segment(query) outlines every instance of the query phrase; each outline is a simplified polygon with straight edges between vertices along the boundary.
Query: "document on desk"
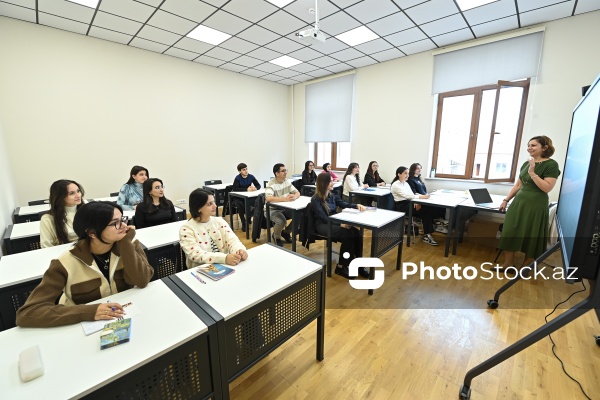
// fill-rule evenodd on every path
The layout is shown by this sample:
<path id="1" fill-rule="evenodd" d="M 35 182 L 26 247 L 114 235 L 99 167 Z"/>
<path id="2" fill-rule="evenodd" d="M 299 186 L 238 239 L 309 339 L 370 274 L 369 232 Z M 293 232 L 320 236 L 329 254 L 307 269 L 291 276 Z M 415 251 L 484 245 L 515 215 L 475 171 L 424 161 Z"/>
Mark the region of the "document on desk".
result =
<path id="1" fill-rule="evenodd" d="M 86 336 L 99 331 L 103 330 L 106 324 L 117 321 L 118 319 L 111 320 L 85 321 L 81 321 L 81 325 Z M 141 309 L 136 305 L 130 302 L 122 304 L 125 312 L 125 316 L 119 319 L 126 318 L 130 318 L 135 316 L 141 314 Z"/>

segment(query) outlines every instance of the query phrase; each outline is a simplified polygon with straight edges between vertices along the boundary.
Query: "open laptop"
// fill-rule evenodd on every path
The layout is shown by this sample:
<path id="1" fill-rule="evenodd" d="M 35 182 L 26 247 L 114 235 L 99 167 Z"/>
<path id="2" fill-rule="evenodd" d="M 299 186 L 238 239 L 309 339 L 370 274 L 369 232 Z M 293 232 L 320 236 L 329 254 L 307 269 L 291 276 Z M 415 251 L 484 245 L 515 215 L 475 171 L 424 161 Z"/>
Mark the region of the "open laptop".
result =
<path id="1" fill-rule="evenodd" d="M 469 189 L 472 198 L 474 203 L 479 206 L 492 209 L 498 209 L 502 203 L 495 204 L 486 188 L 482 188 L 480 189 Z"/>

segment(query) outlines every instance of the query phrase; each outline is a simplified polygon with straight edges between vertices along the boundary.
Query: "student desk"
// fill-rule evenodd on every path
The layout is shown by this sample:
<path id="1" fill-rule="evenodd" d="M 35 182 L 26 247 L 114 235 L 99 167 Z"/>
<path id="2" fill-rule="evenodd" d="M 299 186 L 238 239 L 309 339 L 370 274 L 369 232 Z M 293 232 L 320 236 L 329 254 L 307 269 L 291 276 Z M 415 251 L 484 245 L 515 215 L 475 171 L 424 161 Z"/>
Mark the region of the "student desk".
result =
<path id="1" fill-rule="evenodd" d="M 310 195 L 312 196 L 316 191 L 316 185 L 312 184 L 307 184 L 302 186 L 301 193 L 303 195 Z M 342 195 L 342 186 L 343 186 L 342 182 L 334 182 L 332 192 L 336 193 L 341 199 Z"/>
<path id="2" fill-rule="evenodd" d="M 41 217 L 40 213 L 46 212 L 50 210 L 50 204 L 41 204 L 43 205 L 27 206 L 17 207 L 13 214 L 13 221 L 15 224 L 34 221 L 39 221 Z"/>
<path id="3" fill-rule="evenodd" d="M 58 257 L 73 245 L 71 243 L 38 250 L 3 256 L 0 260 L 0 330 L 8 329 L 15 326 L 16 310 L 23 305 L 31 292 L 41 281 L 43 275 L 49 267 L 51 260 Z"/>
<path id="4" fill-rule="evenodd" d="M 215 365 L 217 352 L 214 322 L 193 304 L 186 305 L 186 296 L 178 290 L 181 298 L 163 281 L 152 282 L 144 289 L 132 289 L 114 295 L 100 301 L 132 302 L 139 306 L 141 314 L 133 317 L 130 342 L 100 351 L 100 332 L 85 336 L 80 323 L 54 328 L 14 328 L 0 333 L 0 394 L 3 399 L 88 398 L 95 399 L 128 398 L 193 398 L 222 397 L 219 376 L 210 372 L 219 370 Z M 20 380 L 18 370 L 18 356 L 21 351 L 33 345 L 39 345 L 46 374 L 25 384 Z"/>
<path id="5" fill-rule="evenodd" d="M 179 229 L 184 225 L 186 221 L 179 221 L 136 230 L 136 237 L 142 245 L 150 264 L 154 269 L 154 274 L 152 280 L 160 279 L 164 277 L 181 271 L 185 269 L 185 257 L 182 253 L 179 242 Z"/>
<path id="6" fill-rule="evenodd" d="M 31 221 L 33 222 L 28 222 L 11 225 L 9 225 L 4 235 L 4 241 L 7 253 L 8 254 L 13 254 L 32 250 L 41 249 L 40 238 L 40 221 Z"/>
<path id="7" fill-rule="evenodd" d="M 361 197 L 376 201 L 377 205 L 377 208 L 382 209 L 393 210 L 394 206 L 393 196 L 392 195 L 389 187 L 369 187 L 371 188 L 351 191 L 349 193 L 349 202 L 352 203 L 353 197 Z"/>
<path id="8" fill-rule="evenodd" d="M 331 278 L 332 262 L 332 223 L 353 225 L 362 229 L 370 229 L 372 232 L 371 253 L 370 257 L 380 257 L 396 246 L 398 246 L 396 269 L 399 270 L 402 256 L 402 246 L 404 231 L 404 213 L 382 209 L 378 209 L 374 211 L 365 211 L 357 213 L 343 212 L 331 215 L 328 220 L 327 251 L 327 275 Z M 370 272 L 370 279 L 374 279 L 374 268 L 369 268 Z M 368 294 L 373 295 L 373 289 L 368 289 Z"/>
<path id="9" fill-rule="evenodd" d="M 266 202 L 267 237 L 269 242 L 271 242 L 271 227 L 270 208 L 273 208 L 283 210 L 291 210 L 293 214 L 292 215 L 292 251 L 296 252 L 296 237 L 301 217 L 306 207 L 311 200 L 311 198 L 307 196 L 299 196 L 296 200 L 288 202 Z"/>
<path id="10" fill-rule="evenodd" d="M 215 203 L 217 204 L 216 216 L 219 216 L 218 208 L 222 201 L 225 206 L 225 195 L 228 187 L 233 185 L 229 184 L 222 183 L 220 184 L 203 185 L 203 189 L 211 191 L 214 195 L 215 199 Z"/>
<path id="11" fill-rule="evenodd" d="M 261 194 L 265 193 L 265 189 L 262 188 L 255 191 L 236 192 L 232 191 L 229 192 L 229 203 L 230 225 L 233 230 L 233 210 L 232 197 L 236 197 L 242 199 L 244 203 L 245 214 L 246 218 L 246 239 L 250 239 L 251 223 L 252 217 L 251 213 L 251 209 L 257 197 Z"/>
<path id="12" fill-rule="evenodd" d="M 452 231 L 455 224 L 455 208 L 466 199 L 466 195 L 462 192 L 439 191 L 431 193 L 429 199 L 416 198 L 411 200 L 408 209 L 408 215 L 409 221 L 412 221 L 413 208 L 413 204 L 418 204 L 436 207 L 447 208 L 449 215 L 448 222 L 448 229 L 445 250 L 445 258 L 449 255 L 450 242 L 452 238 Z M 410 247 L 410 238 L 413 230 L 409 228 L 407 236 L 407 247 Z"/>
<path id="13" fill-rule="evenodd" d="M 321 361 L 324 355 L 324 328 L 325 294 L 324 266 L 308 258 L 271 244 L 265 244 L 248 250 L 248 259 L 235 267 L 235 273 L 216 282 L 203 276 L 206 284 L 199 283 L 188 270 L 169 277 L 195 302 L 217 322 L 219 345 L 219 363 L 223 380 L 223 394 L 228 393 L 228 384 L 272 351 L 291 338 L 311 322 L 317 319 L 316 358 Z"/>

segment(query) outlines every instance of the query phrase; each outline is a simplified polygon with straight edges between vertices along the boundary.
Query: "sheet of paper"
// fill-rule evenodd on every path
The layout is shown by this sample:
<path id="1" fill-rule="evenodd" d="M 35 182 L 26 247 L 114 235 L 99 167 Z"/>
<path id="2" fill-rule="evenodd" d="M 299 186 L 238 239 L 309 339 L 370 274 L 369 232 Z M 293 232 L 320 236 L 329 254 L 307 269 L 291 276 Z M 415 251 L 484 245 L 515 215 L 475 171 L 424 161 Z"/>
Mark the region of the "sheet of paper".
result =
<path id="1" fill-rule="evenodd" d="M 91 334 L 102 330 L 106 324 L 116 321 L 117 319 L 111 320 L 87 321 L 80 322 L 86 336 Z M 131 318 L 137 315 L 141 314 L 141 309 L 136 305 L 131 302 L 122 304 L 124 308 L 125 313 L 124 318 Z"/>

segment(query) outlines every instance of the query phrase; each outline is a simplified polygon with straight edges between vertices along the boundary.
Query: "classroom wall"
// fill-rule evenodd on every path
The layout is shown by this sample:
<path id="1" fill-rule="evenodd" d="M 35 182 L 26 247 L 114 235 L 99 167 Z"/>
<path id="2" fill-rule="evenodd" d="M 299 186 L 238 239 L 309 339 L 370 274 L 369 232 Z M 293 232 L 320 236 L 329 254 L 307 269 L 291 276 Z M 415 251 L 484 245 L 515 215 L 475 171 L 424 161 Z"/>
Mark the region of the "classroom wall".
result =
<path id="1" fill-rule="evenodd" d="M 9 224 L 12 224 L 12 214 L 14 210 L 18 205 L 15 184 L 13 178 L 10 164 L 8 158 L 8 153 L 4 138 L 2 120 L 0 117 L 0 181 L 2 185 L 2 189 L 0 191 L 0 232 L 3 238 L 6 229 Z M 0 256 L 5 253 L 4 242 L 3 240 L 0 244 Z"/>
<path id="2" fill-rule="evenodd" d="M 292 159 L 290 127 L 289 87 L 271 82 L 140 49 L 0 16 L 0 114 L 19 204 L 36 199 L 47 198 L 50 184 L 60 178 L 74 179 L 84 186 L 87 198 L 104 197 L 117 190 L 128 178 L 131 167 L 135 164 L 146 166 L 152 175 L 163 179 L 169 199 L 187 199 L 191 190 L 202 185 L 204 180 L 215 179 L 232 182 L 239 162 L 248 163 L 251 172 L 261 181 L 271 176 L 273 164 L 280 161 L 288 164 Z"/>
<path id="3" fill-rule="evenodd" d="M 398 166 L 419 162 L 429 172 L 433 144 L 434 110 L 434 98 L 431 94 L 433 67 L 433 54 L 430 51 L 357 69 L 355 84 L 355 128 L 352 140 L 352 159 L 361 165 L 361 175 L 365 172 L 369 161 L 376 159 L 380 166 L 380 172 L 386 181 L 391 181 Z M 557 150 L 553 158 L 562 166 L 564 164 L 572 111 L 581 97 L 581 87 L 590 84 L 600 72 L 600 52 L 595 51 L 600 33 L 600 10 L 572 17 L 546 23 L 546 28 L 539 75 L 533 82 L 530 91 L 523 140 L 519 157 L 519 166 L 527 160 L 526 140 L 533 136 L 544 134 L 552 138 Z M 301 160 L 306 159 L 308 152 L 308 145 L 304 143 L 304 83 L 294 86 L 294 105 L 295 147 L 298 170 L 303 169 Z M 475 183 L 437 179 L 426 179 L 429 191 L 438 188 L 463 189 L 486 186 L 490 192 L 503 195 L 507 194 L 512 185 Z M 560 182 L 550 194 L 551 200 L 557 200 L 559 192 Z"/>

